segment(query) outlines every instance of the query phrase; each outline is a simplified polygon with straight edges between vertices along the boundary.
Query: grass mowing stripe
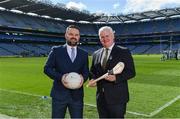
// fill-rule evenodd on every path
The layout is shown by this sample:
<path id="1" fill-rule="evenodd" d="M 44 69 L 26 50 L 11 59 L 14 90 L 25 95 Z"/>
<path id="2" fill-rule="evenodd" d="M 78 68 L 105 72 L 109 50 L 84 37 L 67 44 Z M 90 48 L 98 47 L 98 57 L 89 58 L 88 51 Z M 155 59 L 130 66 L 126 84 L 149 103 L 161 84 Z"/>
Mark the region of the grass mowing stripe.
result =
<path id="1" fill-rule="evenodd" d="M 136 112 L 129 111 L 125 111 L 130 114 L 142 116 L 149 117 L 149 115 Z"/>
<path id="2" fill-rule="evenodd" d="M 141 113 L 129 111 L 125 111 L 130 114 L 143 116 L 148 117 L 149 117 L 149 115 Z M 96 107 L 96 105 L 90 104 L 85 103 L 85 105 L 93 107 Z"/>
<path id="3" fill-rule="evenodd" d="M 42 97 L 43 99 L 42 95 L 33 94 L 19 91 L 14 91 L 5 89 L 1 89 L 0 87 L 1 92 L 2 91 L 13 93 L 21 94 L 31 96 L 38 97 Z M 139 115 L 147 117 L 148 115 L 141 113 L 129 111 L 126 112 L 128 113 L 136 115 Z M 85 103 L 85 105 L 92 107 L 96 107 L 96 105 Z M 45 97 L 49 98 L 51 97 L 47 96 Z"/>
<path id="4" fill-rule="evenodd" d="M 168 102 L 164 105 L 158 109 L 149 114 L 149 115 L 136 112 L 128 111 L 126 112 L 134 115 L 138 115 L 147 117 L 151 117 L 157 114 L 161 111 L 175 102 L 179 99 L 180 99 L 180 95 L 176 97 L 175 98 Z M 21 94 L 26 95 L 38 97 L 42 97 L 42 95 L 39 95 L 28 93 L 23 92 L 19 91 L 15 91 L 3 89 L 0 89 L 1 91 L 5 91 L 8 92 Z M 93 107 L 97 107 L 95 105 L 91 104 L 86 104 L 85 102 L 85 105 Z"/>
<path id="5" fill-rule="evenodd" d="M 18 118 L 7 116 L 9 115 L 0 114 L 0 119 L 18 119 Z"/>
<path id="6" fill-rule="evenodd" d="M 143 116 L 148 117 L 152 117 L 159 113 L 164 109 L 171 105 L 175 102 L 180 99 L 180 95 L 179 95 L 173 99 L 165 104 L 166 105 L 161 106 L 161 107 L 154 111 L 149 114 L 143 114 L 129 111 L 126 111 L 131 114 Z"/>
<path id="7" fill-rule="evenodd" d="M 42 97 L 42 95 L 33 94 L 25 92 L 20 91 L 16 91 L 12 90 L 2 89 L 0 88 L 1 91 L 3 91 L 7 92 L 20 94 L 32 96 L 37 97 Z"/>
<path id="8" fill-rule="evenodd" d="M 179 95 L 173 99 L 165 104 L 165 105 L 162 106 L 156 110 L 150 113 L 150 117 L 154 116 L 155 115 L 162 111 L 164 109 L 171 105 L 175 102 L 180 99 L 180 95 Z"/>
<path id="9" fill-rule="evenodd" d="M 180 70 L 180 62 L 175 60 L 164 61 L 164 62 L 160 61 L 160 55 L 154 55 L 156 56 L 151 55 L 147 56 L 142 55 L 138 56 L 134 56 L 133 55 L 136 67 L 137 75 L 134 80 L 129 81 L 131 97 L 128 106 L 127 110 L 135 111 L 138 112 L 142 112 L 147 115 L 150 115 L 150 112 L 153 112 L 161 107 L 178 95 L 180 94 L 179 82 L 180 76 L 178 71 Z M 45 61 L 48 58 L 0 58 L 0 88 L 4 89 L 11 90 L 26 92 L 33 94 L 37 94 L 41 96 L 49 95 L 49 93 L 52 83 L 53 82 L 47 78 L 42 72 Z M 21 105 L 27 106 L 27 100 L 30 106 L 35 106 L 30 103 L 38 102 L 37 103 L 38 106 L 39 104 L 41 108 L 44 108 L 42 102 L 50 100 L 51 99 L 45 100 L 41 98 L 13 93 L 9 93 L 1 91 L 0 98 L 0 105 L 6 105 L 11 107 L 13 105 L 18 107 L 13 111 L 17 113 L 12 113 L 12 110 L 0 108 L 0 112 L 14 117 L 17 115 L 24 115 L 16 117 L 34 117 L 33 113 L 39 110 L 39 108 L 33 107 L 36 109 L 30 112 L 28 107 L 23 111 L 25 109 L 21 109 Z M 92 106 L 95 105 L 95 95 L 96 89 L 85 89 L 85 99 L 84 97 L 86 103 L 93 104 L 91 107 L 85 105 L 85 117 L 93 117 L 97 118 L 97 110 Z M 179 113 L 180 100 L 177 100 L 176 102 L 164 109 L 159 113 L 152 117 L 161 118 L 175 118 L 180 117 Z M 134 115 L 127 112 L 126 117 L 131 118 L 143 118 L 143 116 Z M 49 113 L 50 107 L 50 102 L 48 102 L 48 111 L 45 111 L 45 113 Z M 91 56 L 90 58 L 90 64 L 91 62 Z M 39 117 L 39 113 L 38 116 L 35 117 Z"/>

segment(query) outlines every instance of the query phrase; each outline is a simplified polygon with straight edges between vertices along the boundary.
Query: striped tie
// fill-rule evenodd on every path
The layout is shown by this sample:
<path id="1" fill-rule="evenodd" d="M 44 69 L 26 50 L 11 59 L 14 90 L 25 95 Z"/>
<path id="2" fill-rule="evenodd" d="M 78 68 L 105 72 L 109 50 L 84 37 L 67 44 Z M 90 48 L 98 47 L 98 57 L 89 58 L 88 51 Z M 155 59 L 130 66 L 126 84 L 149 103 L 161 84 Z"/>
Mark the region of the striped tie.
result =
<path id="1" fill-rule="evenodd" d="M 104 51 L 105 53 L 102 63 L 102 68 L 105 69 L 108 58 L 108 50 L 110 49 L 106 48 Z"/>

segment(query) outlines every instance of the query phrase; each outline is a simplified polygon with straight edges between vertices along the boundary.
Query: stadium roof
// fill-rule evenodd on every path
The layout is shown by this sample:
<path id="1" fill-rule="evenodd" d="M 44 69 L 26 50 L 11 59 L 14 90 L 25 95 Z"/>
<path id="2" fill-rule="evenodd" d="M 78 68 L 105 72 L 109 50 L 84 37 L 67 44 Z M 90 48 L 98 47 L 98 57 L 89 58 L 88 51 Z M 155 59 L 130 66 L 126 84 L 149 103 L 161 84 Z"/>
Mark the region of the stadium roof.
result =
<path id="1" fill-rule="evenodd" d="M 158 19 L 164 19 L 174 17 L 180 17 L 180 8 L 173 8 L 165 9 L 154 11 L 149 11 L 145 12 L 128 14 L 124 15 L 123 14 L 115 15 L 110 15 L 110 16 L 102 14 L 99 15 L 95 14 L 91 14 L 87 11 L 80 11 L 75 8 L 71 8 L 71 9 L 66 8 L 64 4 L 61 4 L 59 3 L 55 5 L 51 3 L 46 0 L 41 1 L 37 0 L 0 0 L 0 6 L 9 10 L 17 10 L 21 11 L 25 13 L 34 13 L 43 16 L 49 16 L 53 18 L 59 18 L 63 20 L 68 20 L 70 19 L 78 22 L 79 21 L 98 22 L 103 23 L 101 22 L 108 23 L 112 23 L 117 22 L 117 23 L 136 22 L 149 20 Z"/>
<path id="2" fill-rule="evenodd" d="M 49 16 L 55 18 L 60 18 L 64 20 L 71 19 L 77 21 L 83 20 L 86 21 L 92 21 L 97 18 L 96 17 L 88 13 L 88 11 L 80 11 L 75 8 L 70 9 L 66 8 L 64 4 L 60 4 L 54 5 L 48 2 L 48 0 L 41 1 L 37 0 L 0 0 L 0 7 L 1 7 L 5 8 L 9 10 L 13 9 L 21 11 L 27 13 L 36 13 L 34 14 Z"/>
<path id="3" fill-rule="evenodd" d="M 96 20 L 100 22 L 116 22 L 118 21 L 123 23 L 126 22 L 135 22 L 149 20 L 157 19 L 161 18 L 164 19 L 173 17 L 177 16 L 175 17 L 180 17 L 180 8 L 173 8 L 169 9 L 165 9 L 154 11 L 148 11 L 139 13 L 135 13 L 124 15 L 119 15 L 105 16 L 101 16 L 101 18 L 97 19 Z"/>

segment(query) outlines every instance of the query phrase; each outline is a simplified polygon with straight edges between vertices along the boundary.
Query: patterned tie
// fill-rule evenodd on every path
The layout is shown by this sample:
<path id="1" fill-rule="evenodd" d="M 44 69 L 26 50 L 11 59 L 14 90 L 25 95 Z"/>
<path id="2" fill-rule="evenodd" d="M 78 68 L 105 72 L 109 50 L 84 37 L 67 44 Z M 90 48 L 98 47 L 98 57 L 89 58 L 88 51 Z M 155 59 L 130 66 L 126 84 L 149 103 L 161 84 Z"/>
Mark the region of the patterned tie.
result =
<path id="1" fill-rule="evenodd" d="M 71 61 L 74 62 L 75 58 L 75 48 L 71 48 Z"/>
<path id="2" fill-rule="evenodd" d="M 110 49 L 106 48 L 104 51 L 105 53 L 102 63 L 102 68 L 105 69 L 108 58 L 108 50 Z"/>

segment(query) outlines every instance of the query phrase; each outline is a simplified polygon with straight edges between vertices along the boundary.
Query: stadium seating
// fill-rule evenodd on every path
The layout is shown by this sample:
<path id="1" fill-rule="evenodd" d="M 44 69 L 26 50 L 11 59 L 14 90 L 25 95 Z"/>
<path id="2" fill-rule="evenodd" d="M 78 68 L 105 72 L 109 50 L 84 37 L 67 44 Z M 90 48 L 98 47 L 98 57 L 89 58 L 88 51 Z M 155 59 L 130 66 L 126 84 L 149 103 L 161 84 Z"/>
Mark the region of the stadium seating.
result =
<path id="1" fill-rule="evenodd" d="M 120 45 L 128 47 L 133 54 L 158 54 L 162 51 L 168 49 L 180 49 L 179 35 L 180 27 L 180 19 L 178 18 L 165 19 L 145 21 L 143 22 L 127 23 L 105 24 L 86 23 L 70 22 L 59 20 L 44 18 L 37 16 L 32 16 L 25 14 L 15 13 L 8 11 L 4 11 L 0 10 L 0 52 L 0 56 L 19 55 L 24 54 L 22 53 L 28 54 L 32 56 L 43 56 L 48 54 L 52 46 L 47 44 L 61 45 L 65 43 L 64 34 L 65 30 L 68 25 L 73 24 L 78 25 L 80 28 L 82 37 L 81 42 L 84 44 L 80 46 L 91 54 L 97 49 L 101 47 L 99 44 L 98 35 L 98 29 L 102 26 L 107 25 L 112 27 L 115 31 L 116 38 L 120 40 L 115 41 Z M 161 44 L 161 42 L 166 42 L 165 44 Z M 99 45 L 93 45 L 97 43 Z M 173 35 L 171 38 L 171 33 Z"/>

